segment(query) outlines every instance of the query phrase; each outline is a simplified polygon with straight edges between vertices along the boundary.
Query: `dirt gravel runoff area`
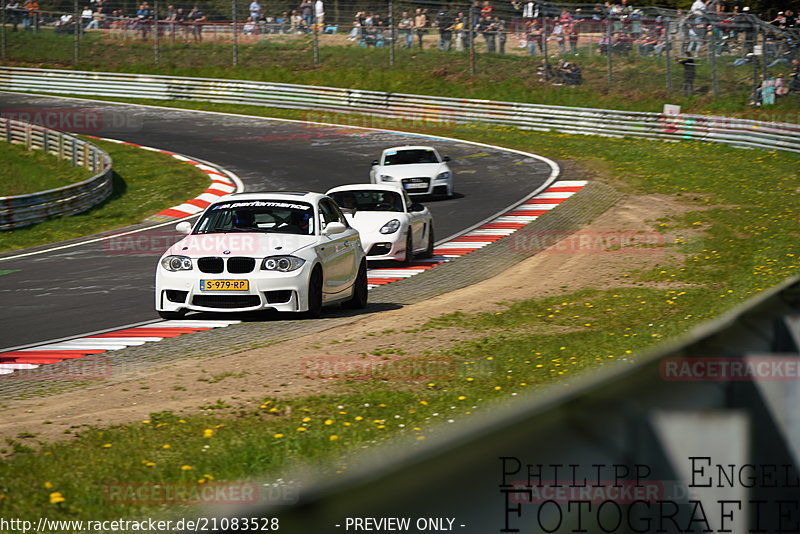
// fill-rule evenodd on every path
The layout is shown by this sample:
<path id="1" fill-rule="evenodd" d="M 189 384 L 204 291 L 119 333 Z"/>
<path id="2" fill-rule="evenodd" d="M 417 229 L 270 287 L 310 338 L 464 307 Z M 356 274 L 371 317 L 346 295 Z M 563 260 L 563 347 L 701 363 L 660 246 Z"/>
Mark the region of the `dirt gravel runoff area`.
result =
<path id="1" fill-rule="evenodd" d="M 256 407 L 265 396 L 298 396 L 335 391 L 335 383 L 309 371 L 308 361 L 321 358 L 350 361 L 376 354 L 387 360 L 433 354 L 479 334 L 458 327 L 418 330 L 426 321 L 457 311 L 472 313 L 502 310 L 506 303 L 573 291 L 581 288 L 636 285 L 621 273 L 679 260 L 675 253 L 661 247 L 658 253 L 642 253 L 641 247 L 615 247 L 606 243 L 603 252 L 591 245 L 598 235 L 656 235 L 657 219 L 697 209 L 696 205 L 665 195 L 626 196 L 598 181 L 593 181 L 579 194 L 519 232 L 533 231 L 560 238 L 551 240 L 543 250 L 521 250 L 531 243 L 512 236 L 428 273 L 372 291 L 369 313 L 351 314 L 335 311 L 324 321 L 292 321 L 281 335 L 269 335 L 262 322 L 242 323 L 216 332 L 193 334 L 160 343 L 116 351 L 113 355 L 119 365 L 110 380 L 59 390 L 22 388 L 5 395 L 0 436 L 12 437 L 24 432 L 36 434 L 39 440 L 64 439 L 66 430 L 86 425 L 115 425 L 146 418 L 152 412 L 169 410 L 178 413 L 201 412 L 202 406 L 220 399 L 233 406 Z M 587 174 L 568 162 L 562 179 L 585 179 Z M 147 350 L 156 357 L 134 358 Z M 38 388 L 62 386 L 51 382 Z"/>

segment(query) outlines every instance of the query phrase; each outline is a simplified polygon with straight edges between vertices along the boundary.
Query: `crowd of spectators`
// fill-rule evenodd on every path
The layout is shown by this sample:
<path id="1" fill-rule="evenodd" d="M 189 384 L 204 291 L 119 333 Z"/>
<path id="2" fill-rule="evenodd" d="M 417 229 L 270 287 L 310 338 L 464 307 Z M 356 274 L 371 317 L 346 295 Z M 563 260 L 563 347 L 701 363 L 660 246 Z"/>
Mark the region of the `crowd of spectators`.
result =
<path id="1" fill-rule="evenodd" d="M 798 16 L 790 9 L 773 16 L 757 18 L 741 0 L 694 0 L 690 8 L 667 19 L 655 10 L 644 11 L 629 4 L 629 0 L 609 0 L 592 8 L 582 7 L 557 9 L 551 4 L 534 0 L 474 0 L 471 6 L 459 3 L 457 8 L 443 3 L 438 10 L 421 7 L 394 15 L 392 32 L 388 12 L 357 11 L 350 26 L 326 19 L 324 0 L 300 0 L 295 9 L 271 13 L 257 0 L 251 0 L 246 15 L 235 28 L 246 35 L 279 34 L 304 34 L 316 29 L 323 33 L 348 32 L 348 38 L 362 46 L 383 46 L 395 37 L 404 48 L 433 46 L 443 51 L 462 51 L 475 43 L 488 53 L 505 54 L 509 47 L 522 48 L 531 56 L 542 55 L 564 57 L 583 53 L 650 56 L 662 56 L 668 49 L 676 56 L 697 57 L 712 51 L 719 55 L 740 55 L 739 64 L 745 64 L 757 43 L 762 43 L 767 53 L 788 64 L 798 54 Z M 203 29 L 212 23 L 201 7 L 168 5 L 157 15 L 149 2 L 142 2 L 133 10 L 112 9 L 105 3 L 119 0 L 89 0 L 78 15 L 82 30 L 106 30 L 112 33 L 134 33 L 147 40 L 154 31 L 196 42 L 203 41 Z M 7 0 L 7 18 L 14 32 L 21 25 L 26 32 L 36 29 L 42 20 L 37 0 Z M 74 29 L 73 14 L 64 14 L 54 22 L 57 31 L 68 32 Z"/>

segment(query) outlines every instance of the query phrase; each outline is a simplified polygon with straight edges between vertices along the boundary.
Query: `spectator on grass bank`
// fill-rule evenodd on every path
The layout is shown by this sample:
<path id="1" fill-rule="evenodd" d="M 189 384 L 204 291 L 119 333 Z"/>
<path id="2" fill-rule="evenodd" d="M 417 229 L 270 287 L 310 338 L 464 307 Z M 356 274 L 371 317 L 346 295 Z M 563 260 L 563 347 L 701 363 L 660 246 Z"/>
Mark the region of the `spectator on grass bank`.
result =
<path id="1" fill-rule="evenodd" d="M 315 0 L 314 7 L 314 23 L 317 29 L 321 29 L 324 25 L 325 13 L 323 0 Z"/>
<path id="2" fill-rule="evenodd" d="M 90 6 L 86 5 L 83 9 L 80 16 L 81 20 L 81 24 L 84 26 L 84 29 L 88 29 L 87 26 L 92 20 L 93 16 L 93 12 Z"/>
<path id="3" fill-rule="evenodd" d="M 10 0 L 5 7 L 6 11 L 6 15 L 8 23 L 11 24 L 13 32 L 17 32 L 22 10 L 20 4 L 18 0 Z"/>
<path id="4" fill-rule="evenodd" d="M 488 53 L 494 53 L 496 48 L 496 32 L 494 29 L 494 25 L 491 16 L 487 14 L 482 16 L 481 17 L 476 26 L 475 30 L 483 35 Z"/>
<path id="5" fill-rule="evenodd" d="M 566 27 L 565 32 L 569 41 L 570 49 L 570 53 L 578 56 L 578 43 L 580 31 L 580 20 L 575 20 Z"/>
<path id="6" fill-rule="evenodd" d="M 556 21 L 551 34 L 551 37 L 555 40 L 558 45 L 559 49 L 561 55 L 566 55 L 566 40 L 564 28 L 564 24 L 560 20 Z"/>
<path id="7" fill-rule="evenodd" d="M 301 14 L 298 10 L 292 10 L 290 18 L 290 32 L 293 34 L 304 33 L 304 21 Z"/>
<path id="8" fill-rule="evenodd" d="M 34 30 L 38 31 L 40 20 L 39 22 L 40 8 L 38 2 L 35 0 L 26 0 L 24 5 L 23 22 L 23 29 L 30 32 Z"/>
<path id="9" fill-rule="evenodd" d="M 701 49 L 705 26 L 698 24 L 690 24 L 688 30 L 688 36 L 689 42 L 686 48 L 686 55 L 693 56 L 698 56 Z"/>
<path id="10" fill-rule="evenodd" d="M 403 48 L 410 49 L 413 44 L 413 35 L 414 21 L 412 17 L 410 16 L 408 11 L 403 11 L 402 15 L 397 27 L 400 35 L 404 43 Z"/>
<path id="11" fill-rule="evenodd" d="M 418 40 L 419 48 L 423 50 L 423 40 L 424 36 L 427 32 L 428 19 L 426 15 L 421 8 L 417 8 L 415 13 L 413 29 L 417 36 Z"/>
<path id="12" fill-rule="evenodd" d="M 466 40 L 464 28 L 465 28 L 464 19 L 463 13 L 459 13 L 456 17 L 454 21 L 453 28 L 455 39 L 455 47 L 456 51 L 463 51 L 469 45 L 465 45 L 465 40 Z"/>
<path id="13" fill-rule="evenodd" d="M 365 20 L 365 12 L 359 11 L 354 15 L 353 24 L 352 28 L 348 36 L 348 40 L 353 41 L 358 40 L 362 34 L 364 26 Z"/>
<path id="14" fill-rule="evenodd" d="M 258 27 L 252 16 L 249 16 L 245 22 L 242 31 L 244 35 L 254 35 L 258 32 Z"/>
<path id="15" fill-rule="evenodd" d="M 536 22 L 532 21 L 528 23 L 526 31 L 526 42 L 528 54 L 531 56 L 537 56 L 536 48 L 539 47 L 540 53 L 544 54 L 544 47 L 542 41 L 543 35 L 539 26 Z"/>
<path id="16" fill-rule="evenodd" d="M 85 30 L 96 29 L 101 29 L 105 24 L 106 16 L 104 12 L 102 7 L 98 7 L 92 15 L 92 20 L 86 25 Z"/>
<path id="17" fill-rule="evenodd" d="M 556 70 L 556 78 L 557 82 L 553 85 L 560 85 L 564 84 L 570 86 L 578 85 L 582 83 L 582 75 L 581 70 L 576 63 L 567 61 L 566 59 L 562 59 L 559 64 Z"/>
<path id="18" fill-rule="evenodd" d="M 302 18 L 303 24 L 303 29 L 309 32 L 313 21 L 313 5 L 310 0 L 303 0 L 300 4 L 298 9 Z"/>
<path id="19" fill-rule="evenodd" d="M 697 25 L 706 23 L 707 8 L 705 0 L 694 0 L 691 6 L 690 10 L 691 14 L 694 18 L 694 23 Z"/>
<path id="20" fill-rule="evenodd" d="M 250 4 L 248 9 L 250 14 L 251 22 L 255 23 L 261 18 L 262 12 L 262 7 L 258 0 L 253 0 Z"/>
<path id="21" fill-rule="evenodd" d="M 497 36 L 497 51 L 501 54 L 505 54 L 505 47 L 507 39 L 507 33 L 505 21 L 498 16 L 494 17 L 494 26 Z"/>
<path id="22" fill-rule="evenodd" d="M 196 4 L 191 10 L 187 16 L 188 22 L 191 28 L 191 32 L 194 42 L 197 43 L 202 42 L 203 36 L 202 38 L 203 27 L 204 23 L 207 19 L 203 11 L 202 12 Z"/>
<path id="23" fill-rule="evenodd" d="M 683 90 L 684 96 L 691 96 L 694 92 L 694 82 L 696 74 L 696 66 L 699 64 L 695 62 L 695 58 L 676 58 L 677 62 L 683 65 L 684 69 L 683 86 Z"/>
<path id="24" fill-rule="evenodd" d="M 437 14 L 436 23 L 439 33 L 439 39 L 438 48 L 442 51 L 448 51 L 451 49 L 453 28 L 453 19 L 446 7 L 445 7 Z"/>

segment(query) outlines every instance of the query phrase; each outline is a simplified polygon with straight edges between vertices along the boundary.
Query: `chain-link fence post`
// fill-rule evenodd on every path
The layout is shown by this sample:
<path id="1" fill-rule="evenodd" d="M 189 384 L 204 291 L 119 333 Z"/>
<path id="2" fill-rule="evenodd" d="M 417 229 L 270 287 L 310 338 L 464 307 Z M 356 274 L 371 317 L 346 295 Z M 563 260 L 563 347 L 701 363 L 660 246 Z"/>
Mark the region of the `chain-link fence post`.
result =
<path id="1" fill-rule="evenodd" d="M 6 60 L 7 56 L 6 29 L 7 18 L 6 15 L 6 0 L 0 0 L 0 8 L 2 12 L 0 15 L 1 22 L 0 23 L 0 59 Z M 16 17 L 16 12 L 12 16 Z"/>
<path id="2" fill-rule="evenodd" d="M 390 34 L 389 61 L 390 67 L 395 67 L 395 49 L 396 33 L 395 29 L 393 5 L 393 0 L 388 0 L 388 18 L 389 30 Z"/>
<path id="3" fill-rule="evenodd" d="M 766 79 L 768 74 L 767 69 L 767 49 L 768 51 L 767 42 L 767 36 L 766 32 L 762 27 L 761 32 L 761 37 L 762 46 L 761 50 L 762 52 L 761 56 L 762 74 L 763 78 Z"/>
<path id="4" fill-rule="evenodd" d="M 717 59 L 717 42 L 716 27 L 713 22 L 710 24 L 709 47 L 708 53 L 711 65 L 711 88 L 713 97 L 717 99 L 718 93 Z"/>
<path id="5" fill-rule="evenodd" d="M 319 65 L 320 61 L 319 50 L 319 26 L 317 23 L 316 19 L 314 19 L 314 23 L 312 25 L 312 41 L 313 57 L 313 61 L 315 65 Z"/>
<path id="6" fill-rule="evenodd" d="M 73 65 L 77 65 L 80 58 L 80 44 L 81 22 L 78 0 L 74 0 L 73 10 L 74 9 L 73 19 L 74 31 L 73 38 L 74 36 L 73 57 Z"/>
<path id="7" fill-rule="evenodd" d="M 613 22 L 610 16 L 606 19 L 606 45 L 607 67 L 607 84 L 610 89 L 613 84 L 613 69 L 612 50 L 613 46 L 612 39 L 612 28 Z"/>
<path id="8" fill-rule="evenodd" d="M 154 45 L 154 61 L 157 66 L 160 62 L 160 34 L 159 21 L 158 0 L 154 0 L 153 11 L 153 27 L 154 35 L 153 33 Z"/>
<path id="9" fill-rule="evenodd" d="M 238 7 L 237 0 L 232 0 L 231 8 L 232 22 L 231 24 L 233 36 L 232 34 L 233 51 L 232 62 L 234 67 L 238 66 L 239 60 L 238 36 L 237 25 L 237 13 Z"/>
<path id="10" fill-rule="evenodd" d="M 476 34 L 475 31 L 475 15 L 474 4 L 470 4 L 469 9 L 468 23 L 469 25 L 468 29 L 469 41 L 469 56 L 470 76 L 476 76 L 476 66 L 475 43 Z"/>
<path id="11" fill-rule="evenodd" d="M 543 77 L 545 82 L 549 81 L 549 69 L 548 48 L 547 19 L 544 13 L 544 3 L 539 13 L 541 32 L 541 38 L 540 42 L 541 46 L 541 50 L 543 57 Z"/>
<path id="12" fill-rule="evenodd" d="M 667 93 L 672 93 L 672 55 L 671 51 L 672 47 L 671 32 L 671 20 L 667 16 L 664 27 L 665 38 L 666 84 L 666 89 Z"/>

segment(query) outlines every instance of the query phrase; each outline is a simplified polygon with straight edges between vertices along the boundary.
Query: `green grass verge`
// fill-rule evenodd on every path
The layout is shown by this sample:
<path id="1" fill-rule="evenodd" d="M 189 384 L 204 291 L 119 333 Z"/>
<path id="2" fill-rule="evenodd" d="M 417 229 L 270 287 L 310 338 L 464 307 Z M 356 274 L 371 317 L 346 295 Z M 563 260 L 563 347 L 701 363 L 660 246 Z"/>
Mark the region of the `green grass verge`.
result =
<path id="1" fill-rule="evenodd" d="M 29 194 L 65 186 L 74 183 L 90 178 L 93 173 L 82 167 L 73 167 L 70 162 L 38 150 L 29 151 L 19 145 L 0 142 L 0 161 L 4 162 L 0 169 L 0 196 L 11 196 Z"/>
<path id="2" fill-rule="evenodd" d="M 240 46 L 238 67 L 232 67 L 232 46 L 224 43 L 189 44 L 162 42 L 159 65 L 154 63 L 153 43 L 136 40 L 107 39 L 96 33 L 87 34 L 82 42 L 81 62 L 74 66 L 72 62 L 72 37 L 46 31 L 36 35 L 20 32 L 8 35 L 8 65 L 142 73 L 229 79 L 243 79 L 364 89 L 371 90 L 558 105 L 660 112 L 664 102 L 680 104 L 686 112 L 736 114 L 769 121 L 800 122 L 800 94 L 789 95 L 767 110 L 746 106 L 752 86 L 752 67 L 731 67 L 732 56 L 721 57 L 718 64 L 720 99 L 710 95 L 710 62 L 705 59 L 697 69 L 696 87 L 706 90 L 703 94 L 687 98 L 681 95 L 682 71 L 680 65 L 672 64 L 672 92 L 666 92 L 666 63 L 664 58 L 641 57 L 635 52 L 627 58 L 613 57 L 613 85 L 610 89 L 607 82 L 607 58 L 584 50 L 579 57 L 568 57 L 579 62 L 586 82 L 581 86 L 567 87 L 541 83 L 535 71 L 542 58 L 511 54 L 478 54 L 477 75 L 470 75 L 468 53 L 396 49 L 396 66 L 388 66 L 388 49 L 364 49 L 351 44 L 335 44 L 326 36 L 321 36 L 320 65 L 314 64 L 310 36 L 283 36 Z M 788 68 L 771 69 L 771 74 L 787 74 Z M 509 40 L 509 51 L 515 45 L 515 40 Z"/>
<path id="3" fill-rule="evenodd" d="M 179 161 L 167 155 L 115 143 L 93 140 L 92 142 L 110 154 L 114 164 L 114 192 L 108 200 L 84 213 L 50 220 L 28 227 L 6 232 L 0 232 L 0 252 L 21 249 L 85 236 L 138 223 L 147 217 L 167 208 L 181 203 L 205 190 L 209 184 L 208 176 L 190 164 Z"/>
<path id="4" fill-rule="evenodd" d="M 95 519 L 154 515 L 165 507 L 152 505 L 116 505 L 107 501 L 103 491 L 141 482 L 206 484 L 215 481 L 243 481 L 275 473 L 297 462 L 309 463 L 332 475 L 349 468 L 342 455 L 401 435 L 421 442 L 441 425 L 456 424 L 476 412 L 550 384 L 568 385 L 574 376 L 610 362 L 634 359 L 644 350 L 734 306 L 750 296 L 798 272 L 796 237 L 800 229 L 794 208 L 800 200 L 799 155 L 738 149 L 720 145 L 691 142 L 671 143 L 538 133 L 474 126 L 418 126 L 418 130 L 527 150 L 555 158 L 571 158 L 597 171 L 612 184 L 630 194 L 662 194 L 682 199 L 697 210 L 657 221 L 661 230 L 704 236 L 692 241 L 677 240 L 663 245 L 663 263 L 642 272 L 622 272 L 601 289 L 570 291 L 556 297 L 509 303 L 506 310 L 492 314 L 451 314 L 423 325 L 420 335 L 451 327 L 470 328 L 480 333 L 477 338 L 422 357 L 435 362 L 451 362 L 457 372 L 430 380 L 352 380 L 331 385 L 329 394 L 287 399 L 266 398 L 236 406 L 210 400 L 203 415 L 163 413 L 142 414 L 144 421 L 115 427 L 70 429 L 79 437 L 66 442 L 38 443 L 35 434 L 7 438 L 4 452 L 9 456 L 0 464 L 0 510 L 5 516 Z M 402 351 L 413 355 L 413 346 Z"/>

